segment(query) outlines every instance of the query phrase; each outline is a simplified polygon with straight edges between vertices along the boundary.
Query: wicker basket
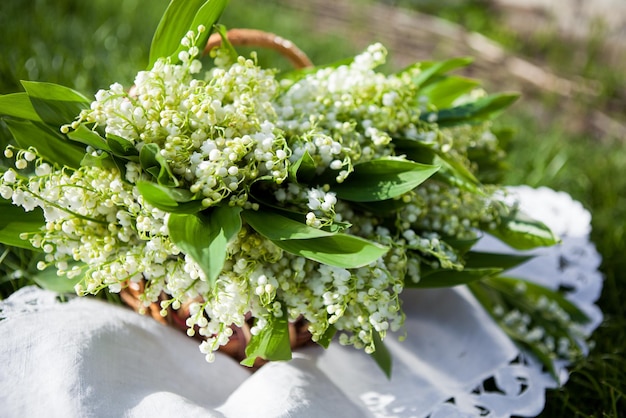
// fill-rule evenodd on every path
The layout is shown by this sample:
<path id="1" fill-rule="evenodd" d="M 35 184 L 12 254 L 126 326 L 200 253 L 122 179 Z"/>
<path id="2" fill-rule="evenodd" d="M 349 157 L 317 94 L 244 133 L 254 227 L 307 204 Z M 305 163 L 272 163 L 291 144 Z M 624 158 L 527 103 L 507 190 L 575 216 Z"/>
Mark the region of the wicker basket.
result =
<path id="1" fill-rule="evenodd" d="M 233 29 L 227 32 L 228 39 L 231 44 L 241 46 L 253 46 L 275 50 L 288 59 L 294 68 L 299 69 L 313 66 L 311 62 L 304 52 L 297 48 L 293 43 L 274 34 L 258 30 L 248 29 Z M 120 295 L 123 302 L 136 311 L 148 314 L 159 322 L 176 328 L 186 332 L 187 328 L 186 320 L 189 315 L 188 305 L 183 304 L 177 311 L 169 306 L 167 316 L 162 316 L 160 302 L 167 299 L 168 295 L 162 294 L 160 300 L 146 307 L 141 303 L 140 297 L 144 289 L 144 283 L 129 282 L 127 286 L 122 289 Z M 251 337 L 250 329 L 254 318 L 248 318 L 247 322 L 241 327 L 232 327 L 233 333 L 226 345 L 219 347 L 221 351 L 240 361 L 246 358 L 245 349 Z M 290 341 L 292 349 L 312 343 L 306 320 L 300 319 L 295 322 L 289 324 L 290 330 Z M 208 53 L 214 48 L 220 45 L 222 40 L 220 34 L 214 33 L 210 37 L 204 50 L 204 54 Z M 255 370 L 267 362 L 258 357 L 252 369 Z M 203 339 L 197 332 L 194 338 Z"/>

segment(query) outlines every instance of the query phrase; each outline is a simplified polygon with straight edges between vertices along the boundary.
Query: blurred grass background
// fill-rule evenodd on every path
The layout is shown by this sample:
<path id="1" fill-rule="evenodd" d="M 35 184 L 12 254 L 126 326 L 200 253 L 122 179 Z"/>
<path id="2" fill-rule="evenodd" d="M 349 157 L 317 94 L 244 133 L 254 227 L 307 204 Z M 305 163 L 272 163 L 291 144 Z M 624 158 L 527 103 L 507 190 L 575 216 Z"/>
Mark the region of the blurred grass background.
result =
<path id="1" fill-rule="evenodd" d="M 604 290 L 599 302 L 606 319 L 594 335 L 595 346 L 588 358 L 573 366 L 570 380 L 563 388 L 549 392 L 544 417 L 619 417 L 626 413 L 626 319 L 624 303 L 626 296 L 626 134 L 626 78 L 624 53 L 607 48 L 601 22 L 595 20 L 586 37 L 571 38 L 549 24 L 530 32 L 513 28 L 506 11 L 490 0 L 387 0 L 383 1 L 367 0 L 348 2 L 232 0 L 222 21 L 229 27 L 253 27 L 272 31 L 294 41 L 317 63 L 332 62 L 359 52 L 364 45 L 377 40 L 376 33 L 393 33 L 399 48 L 389 45 L 392 54 L 399 51 L 403 58 L 415 60 L 401 45 L 408 40 L 383 18 L 374 24 L 338 14 L 351 12 L 356 7 L 360 13 L 412 16 L 416 19 L 425 15 L 438 25 L 446 21 L 454 33 L 481 33 L 510 56 L 519 57 L 577 86 L 590 86 L 566 95 L 552 89 L 542 89 L 524 83 L 501 67 L 491 67 L 477 58 L 475 74 L 491 91 L 517 89 L 523 90 L 524 98 L 500 118 L 498 125 L 512 127 L 516 133 L 507 145 L 509 155 L 506 183 L 550 187 L 568 192 L 593 213 L 593 240 L 603 257 Z M 90 95 L 116 81 L 129 87 L 137 70 L 145 68 L 152 34 L 168 0 L 3 0 L 0 5 L 0 94 L 22 91 L 18 80 L 48 81 L 66 85 Z M 4 297 L 29 282 L 27 273 L 32 266 L 27 253 L 0 250 L 0 296 Z M 428 40 L 427 50 L 415 51 L 415 58 L 432 55 L 434 59 L 449 58 L 436 39 Z M 0 144 L 7 139 L 7 132 L 0 125 Z M 278 57 L 266 54 L 261 59 L 276 62 Z M 324 22 L 336 19 L 335 26 Z"/>

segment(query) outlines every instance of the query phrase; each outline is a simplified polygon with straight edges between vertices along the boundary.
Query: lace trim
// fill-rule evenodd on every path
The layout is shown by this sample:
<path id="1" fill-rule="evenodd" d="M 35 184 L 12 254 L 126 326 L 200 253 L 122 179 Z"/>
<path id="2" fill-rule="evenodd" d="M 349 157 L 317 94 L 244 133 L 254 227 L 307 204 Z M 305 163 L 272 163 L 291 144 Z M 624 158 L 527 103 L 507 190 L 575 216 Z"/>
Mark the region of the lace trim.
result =
<path id="1" fill-rule="evenodd" d="M 591 216 L 579 202 L 573 200 L 568 194 L 545 188 L 534 189 L 525 186 L 510 189 L 513 196 L 517 197 L 524 212 L 548 225 L 564 241 L 559 246 L 531 251 L 538 257 L 509 272 L 509 276 L 527 279 L 555 289 L 564 289 L 567 298 L 589 316 L 590 320 L 584 328 L 585 335 L 589 337 L 602 321 L 602 313 L 595 303 L 601 294 L 603 277 L 598 270 L 602 259 L 589 239 Z M 493 375 L 465 393 L 455 395 L 431 411 L 427 418 L 444 418 L 537 416 L 545 407 L 545 391 L 558 386 L 554 379 L 532 355 L 521 351 L 512 362 L 496 371 Z M 561 385 L 568 379 L 567 362 L 561 361 L 554 364 Z M 502 244 L 487 239 L 482 248 L 497 250 Z M 583 342 L 584 352 L 589 348 Z"/>

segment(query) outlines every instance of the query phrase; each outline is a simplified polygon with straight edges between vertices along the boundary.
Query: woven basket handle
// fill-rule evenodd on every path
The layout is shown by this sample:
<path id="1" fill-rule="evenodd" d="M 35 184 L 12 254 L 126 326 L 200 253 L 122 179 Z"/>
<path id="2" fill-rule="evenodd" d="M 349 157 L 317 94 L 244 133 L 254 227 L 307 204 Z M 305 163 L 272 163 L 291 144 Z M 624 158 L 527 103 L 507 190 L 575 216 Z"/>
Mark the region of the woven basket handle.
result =
<path id="1" fill-rule="evenodd" d="M 272 33 L 262 31 L 253 29 L 232 29 L 227 32 L 227 38 L 233 45 L 248 46 L 256 46 L 271 49 L 277 51 L 288 59 L 296 69 L 312 67 L 313 65 L 307 55 L 290 41 Z M 211 49 L 220 45 L 222 41 L 221 36 L 217 33 L 213 33 L 209 38 L 204 51 L 205 54 L 209 53 Z"/>

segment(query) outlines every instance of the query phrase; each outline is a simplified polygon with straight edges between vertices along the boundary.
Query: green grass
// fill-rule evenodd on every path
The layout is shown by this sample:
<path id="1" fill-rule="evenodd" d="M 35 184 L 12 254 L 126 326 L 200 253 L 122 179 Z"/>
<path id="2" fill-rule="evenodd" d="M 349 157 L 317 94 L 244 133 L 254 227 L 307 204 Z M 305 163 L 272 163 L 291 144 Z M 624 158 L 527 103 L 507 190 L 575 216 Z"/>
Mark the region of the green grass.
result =
<path id="1" fill-rule="evenodd" d="M 598 81 L 601 93 L 594 97 L 574 97 L 567 107 L 553 95 L 538 94 L 525 98 L 501 118 L 500 124 L 515 127 L 516 137 L 509 145 L 509 170 L 506 181 L 511 184 L 545 185 L 569 193 L 593 213 L 592 238 L 603 258 L 604 289 L 599 303 L 606 319 L 594 335 L 596 345 L 588 358 L 573 366 L 570 380 L 564 388 L 549 392 L 544 417 L 617 417 L 626 410 L 626 319 L 624 303 L 626 299 L 626 175 L 626 152 L 623 138 L 598 133 L 579 122 L 596 110 L 602 110 L 626 123 L 626 116 L 615 111 L 626 107 L 626 74 L 622 68 L 612 67 L 602 60 L 601 34 L 575 44 L 567 44 L 549 31 L 537 35 L 524 45 L 505 25 L 487 0 L 458 1 L 450 0 L 397 0 L 406 5 L 444 17 L 486 34 L 514 52 L 540 61 L 551 70 L 564 77 L 581 76 Z M 22 0 L 5 0 L 0 3 L 0 51 L 4 52 L 0 65 L 0 94 L 21 91 L 19 79 L 49 81 L 64 84 L 89 94 L 117 80 L 129 86 L 136 71 L 145 67 L 151 37 L 159 18 L 167 4 L 167 0 L 32 0 L 27 8 Z M 310 36 L 314 22 L 269 2 L 233 0 L 222 22 L 231 27 L 254 27 L 273 31 L 293 40 L 318 63 L 331 62 L 357 52 L 353 47 L 332 34 Z M 28 255 L 21 252 L 5 253 L 0 250 L 0 296 L 5 296 L 29 281 L 24 277 L 14 277 L 14 271 L 31 269 Z M 264 52 L 260 60 L 275 61 L 278 57 Z M 0 125 L 0 146 L 8 137 Z M 567 51 L 575 48 L 578 53 L 567 55 Z"/>

